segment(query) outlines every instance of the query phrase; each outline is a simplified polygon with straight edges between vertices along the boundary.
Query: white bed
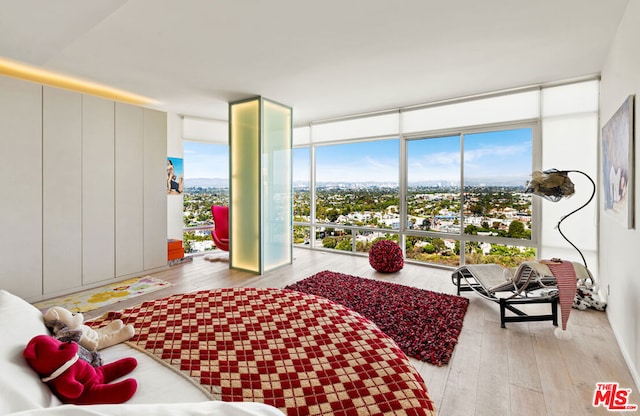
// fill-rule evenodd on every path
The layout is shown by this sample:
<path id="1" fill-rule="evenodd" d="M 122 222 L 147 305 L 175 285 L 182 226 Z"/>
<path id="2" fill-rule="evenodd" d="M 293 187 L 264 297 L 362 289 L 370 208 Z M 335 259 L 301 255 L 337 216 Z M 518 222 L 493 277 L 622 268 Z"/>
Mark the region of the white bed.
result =
<path id="1" fill-rule="evenodd" d="M 30 339 L 35 335 L 48 333 L 39 310 L 20 298 L 4 290 L 0 291 L 0 355 L 5 358 L 0 362 L 0 414 L 16 416 L 59 415 L 69 416 L 100 415 L 124 415 L 141 414 L 153 416 L 175 415 L 179 416 L 218 415 L 261 416 L 272 416 L 283 415 L 278 409 L 261 403 L 229 403 L 208 400 L 207 396 L 199 388 L 171 369 L 162 365 L 147 355 L 124 344 L 120 344 L 100 351 L 105 362 L 111 362 L 121 357 L 132 356 L 138 360 L 138 366 L 131 375 L 138 381 L 138 388 L 134 397 L 125 404 L 115 405 L 75 406 L 62 404 L 27 364 L 22 355 L 22 351 Z"/>

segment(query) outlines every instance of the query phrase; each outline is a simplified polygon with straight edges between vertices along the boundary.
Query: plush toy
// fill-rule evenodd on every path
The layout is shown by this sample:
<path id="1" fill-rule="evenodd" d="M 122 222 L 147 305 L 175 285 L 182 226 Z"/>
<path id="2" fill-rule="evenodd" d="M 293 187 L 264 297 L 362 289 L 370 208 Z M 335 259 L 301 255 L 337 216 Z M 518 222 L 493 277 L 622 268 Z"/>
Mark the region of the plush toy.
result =
<path id="1" fill-rule="evenodd" d="M 47 322 L 47 326 L 55 338 L 62 342 L 73 342 L 78 343 L 78 355 L 82 359 L 86 361 L 95 367 L 101 366 L 103 363 L 102 358 L 97 351 L 90 351 L 81 345 L 79 343 L 82 336 L 82 330 L 72 330 L 63 322 L 58 320 L 55 320 Z"/>
<path id="2" fill-rule="evenodd" d="M 64 343 L 48 335 L 38 335 L 31 339 L 22 353 L 30 366 L 42 377 L 42 381 L 48 384 L 53 393 L 64 403 L 77 404 L 117 404 L 125 402 L 133 396 L 137 389 L 137 383 L 134 379 L 130 378 L 112 384 L 108 383 L 131 372 L 137 365 L 135 358 L 129 357 L 95 368 L 77 357 L 78 345 L 72 342 Z"/>
<path id="3" fill-rule="evenodd" d="M 73 313 L 62 307 L 55 306 L 48 309 L 44 315 L 45 325 L 52 321 L 57 320 L 64 322 L 71 330 L 82 330 L 82 336 L 78 343 L 90 351 L 95 351 L 126 341 L 134 336 L 134 329 L 132 325 L 124 325 L 122 321 L 118 319 L 101 328 L 95 329 L 83 324 L 84 318 L 81 313 Z"/>
<path id="4" fill-rule="evenodd" d="M 600 299 L 596 288 L 594 287 L 579 286 L 577 289 L 576 294 L 574 298 L 573 307 L 580 310 L 585 310 L 588 308 L 593 308 L 600 311 L 604 311 L 607 305 L 606 301 Z"/>

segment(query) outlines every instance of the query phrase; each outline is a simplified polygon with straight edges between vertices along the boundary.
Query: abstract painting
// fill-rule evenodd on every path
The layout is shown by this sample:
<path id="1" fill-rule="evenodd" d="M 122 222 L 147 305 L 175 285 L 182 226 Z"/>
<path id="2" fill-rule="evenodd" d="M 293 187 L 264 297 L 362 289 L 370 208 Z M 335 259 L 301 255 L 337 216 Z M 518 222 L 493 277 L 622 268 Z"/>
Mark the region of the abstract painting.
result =
<path id="1" fill-rule="evenodd" d="M 606 124 L 602 128 L 602 169 L 604 200 L 604 211 L 629 229 L 634 227 L 634 197 L 633 193 L 634 185 L 634 95 L 630 95 Z"/>

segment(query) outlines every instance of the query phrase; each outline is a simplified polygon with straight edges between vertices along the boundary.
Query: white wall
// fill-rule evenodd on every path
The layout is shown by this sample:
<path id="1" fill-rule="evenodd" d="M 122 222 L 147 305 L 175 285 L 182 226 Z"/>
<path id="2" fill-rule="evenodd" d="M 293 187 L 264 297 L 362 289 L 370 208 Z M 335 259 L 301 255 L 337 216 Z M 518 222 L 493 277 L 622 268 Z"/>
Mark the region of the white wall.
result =
<path id="1" fill-rule="evenodd" d="M 183 195 L 167 195 L 167 239 L 183 240 Z M 167 157 L 179 158 L 183 158 L 182 126 L 182 118 L 178 115 L 174 113 L 167 113 Z"/>
<path id="2" fill-rule="evenodd" d="M 603 211 L 603 192 L 599 196 L 600 221 L 599 226 L 599 239 L 600 279 L 604 293 L 609 289 L 607 312 L 613 330 L 634 378 L 637 388 L 640 388 L 640 299 L 640 276 L 638 272 L 639 265 L 636 257 L 640 251 L 640 234 L 638 230 L 640 217 L 639 178 L 635 173 L 634 191 L 636 196 L 635 212 L 636 229 L 628 230 Z M 635 122 L 638 127 L 638 95 L 640 91 L 640 49 L 637 42 L 640 37 L 640 2 L 630 1 L 604 65 L 602 73 L 600 123 L 605 125 L 629 94 L 636 94 Z M 640 167 L 638 155 L 638 147 L 636 143 L 635 167 L 637 172 Z"/>

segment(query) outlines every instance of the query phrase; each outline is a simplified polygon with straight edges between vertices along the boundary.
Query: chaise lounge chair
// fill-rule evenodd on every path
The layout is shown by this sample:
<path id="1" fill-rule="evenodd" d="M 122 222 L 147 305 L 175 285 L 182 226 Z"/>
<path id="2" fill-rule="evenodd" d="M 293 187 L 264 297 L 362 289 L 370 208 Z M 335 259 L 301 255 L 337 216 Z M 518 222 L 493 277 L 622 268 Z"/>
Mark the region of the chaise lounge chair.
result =
<path id="1" fill-rule="evenodd" d="M 557 280 L 546 262 L 541 261 L 523 262 L 514 272 L 496 264 L 480 264 L 463 266 L 454 271 L 452 278 L 453 284 L 457 286 L 457 295 L 464 291 L 473 291 L 485 299 L 498 303 L 500 307 L 500 317 L 501 327 L 505 328 L 507 322 L 543 321 L 551 320 L 554 326 L 558 326 L 558 303 L 560 291 L 558 287 Z M 593 277 L 583 264 L 572 262 L 578 285 L 591 287 L 594 283 Z M 530 315 L 513 305 L 535 304 L 533 303 L 546 303 L 551 305 L 551 314 Z M 513 312 L 517 316 L 506 316 L 506 310 Z M 563 311 L 563 324 L 566 324 L 565 311 Z M 572 299 L 575 294 L 571 293 Z"/>

